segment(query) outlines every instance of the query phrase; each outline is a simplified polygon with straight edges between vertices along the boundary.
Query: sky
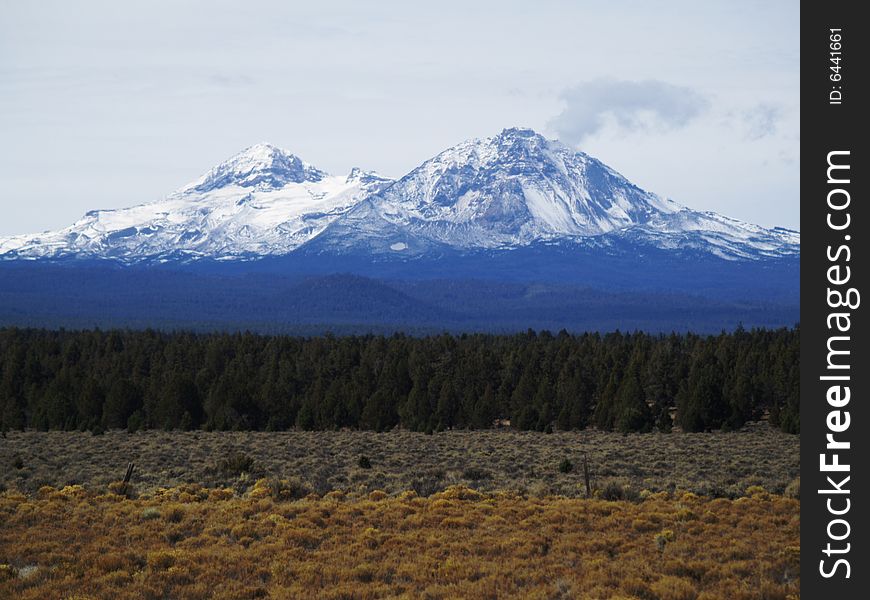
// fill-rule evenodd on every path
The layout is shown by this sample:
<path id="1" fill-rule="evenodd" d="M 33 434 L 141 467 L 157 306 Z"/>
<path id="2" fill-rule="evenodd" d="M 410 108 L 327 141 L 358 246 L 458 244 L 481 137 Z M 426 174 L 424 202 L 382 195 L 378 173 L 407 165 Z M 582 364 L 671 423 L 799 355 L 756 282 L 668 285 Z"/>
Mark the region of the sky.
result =
<path id="1" fill-rule="evenodd" d="M 360 2 L 351 0 L 285 1 L 46 1 L 0 0 L 0 236 L 66 227 L 89 210 L 130 206 L 160 199 L 251 144 L 268 141 L 331 173 L 342 174 L 357 166 L 397 178 L 450 145 L 472 138 L 491 136 L 510 126 L 529 127 L 595 156 L 643 188 L 698 210 L 710 210 L 762 225 L 799 228 L 799 1 L 518 1 Z"/>

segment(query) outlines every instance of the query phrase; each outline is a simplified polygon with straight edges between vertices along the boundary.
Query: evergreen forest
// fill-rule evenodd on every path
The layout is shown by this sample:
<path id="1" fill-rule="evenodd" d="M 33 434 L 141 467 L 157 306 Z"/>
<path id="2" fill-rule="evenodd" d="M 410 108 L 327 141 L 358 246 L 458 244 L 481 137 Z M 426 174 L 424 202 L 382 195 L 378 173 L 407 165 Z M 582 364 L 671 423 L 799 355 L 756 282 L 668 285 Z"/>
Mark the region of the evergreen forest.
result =
<path id="1" fill-rule="evenodd" d="M 555 431 L 592 427 L 623 432 L 670 431 L 675 425 L 688 432 L 738 428 L 747 422 L 763 419 L 786 432 L 799 433 L 799 332 L 797 328 L 743 330 L 707 336 L 686 334 L 527 332 L 509 335 L 482 334 L 426 336 L 376 335 L 299 337 L 230 333 L 203 334 L 159 331 L 0 329 L 0 426 L 3 430 L 28 428 L 102 431 L 109 429 L 312 430 L 351 428 L 382 431 L 397 427 L 428 432 L 454 428 L 479 429 L 505 425 L 524 430 Z"/>

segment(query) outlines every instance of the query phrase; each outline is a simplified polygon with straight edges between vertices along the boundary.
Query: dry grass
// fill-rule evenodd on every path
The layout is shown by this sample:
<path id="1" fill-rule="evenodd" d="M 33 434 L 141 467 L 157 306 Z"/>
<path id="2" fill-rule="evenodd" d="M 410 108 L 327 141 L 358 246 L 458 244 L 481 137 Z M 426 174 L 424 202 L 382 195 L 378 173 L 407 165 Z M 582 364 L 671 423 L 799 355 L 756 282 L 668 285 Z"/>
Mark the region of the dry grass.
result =
<path id="1" fill-rule="evenodd" d="M 615 434 L 591 430 L 550 434 L 502 430 L 480 431 L 450 431 L 431 435 L 401 431 L 382 433 L 351 431 L 327 432 L 173 432 L 149 431 L 132 434 L 115 430 L 99 436 L 76 432 L 10 432 L 0 442 L 0 486 L 32 493 L 44 485 L 102 487 L 122 477 L 128 461 L 136 462 L 134 481 L 140 493 L 188 483 L 246 491 L 257 478 L 266 476 L 291 480 L 302 489 L 322 494 L 335 489 L 362 494 L 378 489 L 394 494 L 411 489 L 424 496 L 460 484 L 483 491 L 509 491 L 537 496 L 556 494 L 572 497 L 584 494 L 582 460 L 587 454 L 594 484 L 601 492 L 625 490 L 630 498 L 644 490 L 659 491 L 687 490 L 713 497 L 738 497 L 755 484 L 780 494 L 799 474 L 799 437 L 775 431 L 765 425 L 756 425 L 734 433 Z M 574 467 L 565 473 L 559 466 L 567 459 Z"/>
<path id="2" fill-rule="evenodd" d="M 218 433 L 153 431 L 136 433 L 10 432 L 0 444 L 0 546 L 0 598 L 467 598 L 635 599 L 639 600 L 786 599 L 799 597 L 799 440 L 762 426 L 731 433 L 619 435 L 593 431 L 551 434 L 503 431 L 445 432 L 440 434 L 349 432 Z M 582 456 L 588 456 L 597 498 L 584 499 Z M 128 460 L 137 464 L 132 487 L 119 484 Z"/>
<path id="3" fill-rule="evenodd" d="M 179 599 L 236 598 L 613 598 L 650 600 L 779 599 L 799 598 L 799 502 L 755 489 L 752 496 L 735 500 L 702 498 L 690 493 L 648 495 L 641 503 L 555 497 L 528 498 L 511 494 L 484 494 L 465 487 L 453 487 L 424 499 L 410 492 L 394 496 L 379 491 L 355 498 L 338 491 L 296 500 L 281 497 L 282 485 L 260 480 L 241 498 L 231 491 L 188 485 L 129 500 L 112 493 L 96 494 L 80 487 L 44 488 L 31 497 L 13 491 L 0 493 L 0 597 L 31 599 L 56 598 Z"/>

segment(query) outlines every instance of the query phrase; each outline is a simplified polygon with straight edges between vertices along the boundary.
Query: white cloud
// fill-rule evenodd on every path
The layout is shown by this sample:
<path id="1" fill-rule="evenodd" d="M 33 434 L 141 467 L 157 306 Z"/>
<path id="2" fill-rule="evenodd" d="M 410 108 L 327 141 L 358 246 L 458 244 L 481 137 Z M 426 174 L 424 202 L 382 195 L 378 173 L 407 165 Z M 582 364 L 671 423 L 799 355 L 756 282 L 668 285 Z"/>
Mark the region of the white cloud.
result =
<path id="1" fill-rule="evenodd" d="M 772 104 L 762 103 L 744 111 L 741 116 L 746 130 L 746 137 L 751 140 L 757 140 L 774 135 L 777 130 L 778 124 L 782 117 L 783 108 Z"/>
<path id="2" fill-rule="evenodd" d="M 612 122 L 624 131 L 665 131 L 683 127 L 708 109 L 709 101 L 693 89 L 656 80 L 624 81 L 598 79 L 581 83 L 562 92 L 561 97 L 565 104 L 563 111 L 549 122 L 549 127 L 557 133 L 563 142 L 577 144 L 600 131 Z"/>

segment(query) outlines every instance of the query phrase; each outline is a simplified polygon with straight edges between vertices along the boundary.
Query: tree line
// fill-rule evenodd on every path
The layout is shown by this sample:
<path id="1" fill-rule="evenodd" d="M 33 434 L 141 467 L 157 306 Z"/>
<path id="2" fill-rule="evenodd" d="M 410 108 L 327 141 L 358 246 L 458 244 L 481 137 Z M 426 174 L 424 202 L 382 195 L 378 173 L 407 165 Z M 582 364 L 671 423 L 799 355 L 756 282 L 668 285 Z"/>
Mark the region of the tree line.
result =
<path id="1" fill-rule="evenodd" d="M 542 431 L 596 428 L 626 432 L 669 431 L 675 424 L 688 431 L 737 428 L 746 422 L 765 418 L 784 431 L 799 433 L 799 328 L 738 330 L 713 336 L 690 334 L 653 335 L 642 333 L 575 334 L 530 331 L 514 335 L 346 336 L 301 337 L 116 330 L 78 331 L 0 328 L 0 426 L 5 431 L 14 428 L 103 430 L 109 428 L 158 429 L 262 430 L 359 428 L 382 431 L 397 427 L 426 432 L 451 428 L 488 428 L 508 420 L 513 428 Z"/>

